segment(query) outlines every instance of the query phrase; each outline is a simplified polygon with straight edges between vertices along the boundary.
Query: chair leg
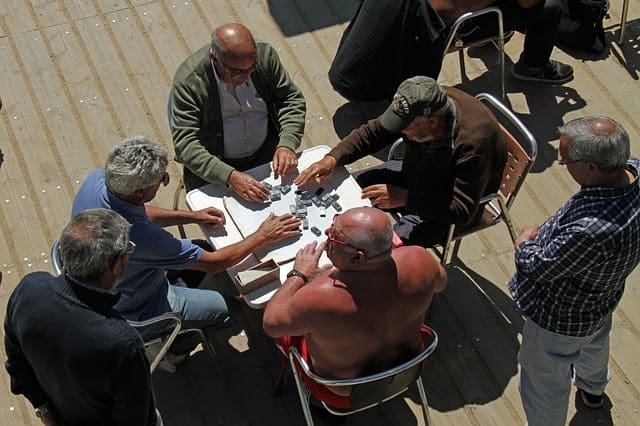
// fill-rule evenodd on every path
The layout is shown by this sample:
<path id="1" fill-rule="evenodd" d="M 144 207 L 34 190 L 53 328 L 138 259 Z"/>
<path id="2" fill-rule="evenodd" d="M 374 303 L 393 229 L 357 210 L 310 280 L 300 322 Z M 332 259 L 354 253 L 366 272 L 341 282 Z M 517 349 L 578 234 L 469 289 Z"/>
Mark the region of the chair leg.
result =
<path id="1" fill-rule="evenodd" d="M 620 27 L 620 33 L 618 43 L 622 45 L 625 41 L 624 39 L 626 30 L 626 26 L 627 16 L 629 4 L 629 0 L 624 0 L 621 18 Z"/>
<path id="2" fill-rule="evenodd" d="M 291 358 L 289 358 L 290 362 L 291 370 L 293 373 L 304 416 L 308 426 L 313 426 L 314 424 L 313 419 L 311 413 L 309 399 L 310 396 L 306 387 L 296 368 L 295 363 Z"/>
<path id="3" fill-rule="evenodd" d="M 450 246 L 452 242 L 455 225 L 450 225 L 447 233 L 447 237 L 443 246 L 443 248 L 441 260 L 441 265 L 445 267 L 448 263 L 448 259 L 450 248 Z"/>
<path id="4" fill-rule="evenodd" d="M 424 421 L 426 426 L 430 426 L 430 417 L 428 407 L 428 403 L 427 398 L 422 379 L 423 378 L 419 377 L 416 382 L 420 399 L 421 401 L 422 408 Z"/>
<path id="5" fill-rule="evenodd" d="M 459 49 L 458 51 L 459 55 L 459 59 L 461 74 L 461 82 L 464 82 L 468 81 L 466 74 L 466 67 L 464 55 L 464 49 Z"/>
<path id="6" fill-rule="evenodd" d="M 182 178 L 180 178 L 180 180 L 176 189 L 174 193 L 173 206 L 173 210 L 178 210 L 180 195 L 181 192 L 184 187 L 184 183 Z M 183 225 L 178 225 L 179 234 L 182 239 L 186 239 L 186 233 Z"/>

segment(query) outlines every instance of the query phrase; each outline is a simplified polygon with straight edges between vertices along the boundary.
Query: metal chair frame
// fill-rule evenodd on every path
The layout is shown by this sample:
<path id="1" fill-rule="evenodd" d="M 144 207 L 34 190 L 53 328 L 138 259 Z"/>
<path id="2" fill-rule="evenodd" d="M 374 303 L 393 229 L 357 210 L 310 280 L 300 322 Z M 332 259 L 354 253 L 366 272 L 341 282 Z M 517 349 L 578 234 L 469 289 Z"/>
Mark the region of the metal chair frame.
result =
<path id="1" fill-rule="evenodd" d="M 504 42 L 505 37 L 504 33 L 502 12 L 499 7 L 491 6 L 475 11 L 466 13 L 457 18 L 453 24 L 448 36 L 443 53 L 443 60 L 446 55 L 451 52 L 458 51 L 461 70 L 461 74 L 463 78 L 466 74 L 465 68 L 464 49 L 472 46 L 481 44 L 490 40 L 498 50 L 499 60 L 500 86 L 500 92 L 501 100 L 505 98 Z M 472 41 L 465 43 L 460 37 L 458 30 L 463 24 L 479 16 L 492 13 L 496 13 L 498 24 L 498 32 L 497 36 Z"/>
<path id="2" fill-rule="evenodd" d="M 519 232 L 512 219 L 510 211 L 518 193 L 536 158 L 538 149 L 536 139 L 520 120 L 501 102 L 492 95 L 485 93 L 479 93 L 476 98 L 488 104 L 501 114 L 521 134 L 521 138 L 517 139 L 501 124 L 502 130 L 510 143 L 509 153 L 500 188 L 496 193 L 489 194 L 480 199 L 480 205 L 492 215 L 490 222 L 483 226 L 478 225 L 462 229 L 453 224 L 449 226 L 446 239 L 441 252 L 434 249 L 440 255 L 442 265 L 449 264 L 452 242 L 456 242 L 453 248 L 454 257 L 456 255 L 462 238 L 467 235 L 500 223 L 504 222 L 508 229 L 511 238 L 514 244 Z M 403 139 L 398 139 L 389 150 L 387 161 L 398 160 L 402 158 L 400 151 L 403 147 Z"/>
<path id="3" fill-rule="evenodd" d="M 629 5 L 629 0 L 624 0 L 623 3 L 620 26 L 620 33 L 618 43 L 622 45 L 625 41 L 624 39 L 626 31 L 626 27 L 627 17 Z"/>
<path id="4" fill-rule="evenodd" d="M 313 381 L 325 386 L 340 387 L 351 387 L 352 393 L 356 391 L 356 387 L 368 384 L 382 384 L 393 390 L 372 403 L 368 403 L 362 406 L 356 406 L 349 410 L 343 410 L 332 407 L 323 401 L 321 401 L 324 408 L 333 415 L 344 416 L 360 412 L 381 404 L 405 392 L 415 382 L 421 402 L 424 420 L 426 425 L 431 424 L 428 409 L 428 402 L 421 375 L 423 363 L 434 351 L 438 344 L 438 337 L 435 331 L 426 326 L 422 326 L 430 332 L 429 333 L 432 339 L 431 343 L 418 355 L 400 365 L 385 371 L 372 375 L 346 380 L 324 378 L 312 372 L 309 366 L 295 347 L 291 347 L 288 354 L 291 369 L 293 373 L 304 416 L 308 426 L 314 426 L 309 404 L 310 392 L 301 376 L 303 374 Z M 302 373 L 298 372 L 298 367 L 302 368 Z M 394 388 L 389 387 L 394 384 Z"/>
<path id="5" fill-rule="evenodd" d="M 173 210 L 178 210 L 181 191 L 184 189 L 184 184 L 183 177 L 181 174 L 178 184 L 174 193 L 173 202 Z M 167 103 L 167 116 L 170 133 L 172 133 L 171 118 L 171 113 L 172 93 L 170 92 Z M 182 239 L 186 239 L 186 233 L 183 225 L 178 225 L 179 234 Z"/>
<path id="6" fill-rule="evenodd" d="M 216 353 L 214 349 L 206 338 L 202 329 L 196 328 L 182 329 L 182 323 L 183 319 L 181 314 L 177 312 L 168 312 L 144 321 L 126 320 L 130 325 L 137 330 L 142 338 L 142 332 L 145 328 L 159 324 L 163 322 L 167 323 L 164 332 L 147 340 L 142 339 L 145 348 L 158 343 L 162 344 L 160 351 L 150 363 L 150 372 L 153 373 L 158 365 L 164 357 L 178 335 L 195 332 L 199 334 L 200 339 L 203 346 L 211 356 L 215 358 Z M 61 275 L 63 272 L 63 266 L 59 257 L 59 239 L 53 243 L 51 250 L 51 261 L 53 270 L 56 275 Z"/>

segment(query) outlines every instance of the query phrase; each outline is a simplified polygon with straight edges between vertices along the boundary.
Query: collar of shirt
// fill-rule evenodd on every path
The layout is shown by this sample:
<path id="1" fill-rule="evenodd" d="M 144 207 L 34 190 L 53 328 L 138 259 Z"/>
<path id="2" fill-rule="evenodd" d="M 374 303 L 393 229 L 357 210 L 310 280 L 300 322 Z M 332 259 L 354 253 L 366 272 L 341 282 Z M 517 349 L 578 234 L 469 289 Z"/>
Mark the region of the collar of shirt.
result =
<path id="1" fill-rule="evenodd" d="M 67 278 L 79 299 L 89 306 L 90 306 L 99 311 L 111 310 L 112 308 L 120 298 L 120 292 L 115 289 L 108 290 L 97 287 L 91 284 L 80 281 L 67 272 L 65 272 L 65 277 Z"/>

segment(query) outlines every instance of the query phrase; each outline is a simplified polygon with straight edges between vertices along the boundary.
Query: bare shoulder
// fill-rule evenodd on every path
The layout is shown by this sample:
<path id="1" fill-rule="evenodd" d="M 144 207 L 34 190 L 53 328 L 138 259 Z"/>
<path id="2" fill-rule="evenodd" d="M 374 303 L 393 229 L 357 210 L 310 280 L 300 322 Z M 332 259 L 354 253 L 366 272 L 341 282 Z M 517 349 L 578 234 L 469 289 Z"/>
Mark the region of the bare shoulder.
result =
<path id="1" fill-rule="evenodd" d="M 399 267 L 410 266 L 412 262 L 416 262 L 417 261 L 436 266 L 438 264 L 433 257 L 425 248 L 418 246 L 402 246 L 392 251 L 392 257 L 398 266 Z"/>
<path id="2" fill-rule="evenodd" d="M 418 291 L 426 290 L 433 287 L 436 292 L 441 290 L 444 286 L 443 281 L 446 282 L 446 274 L 438 261 L 425 248 L 418 246 L 404 246 L 392 251 L 392 257 L 396 264 L 399 284 L 410 287 Z"/>

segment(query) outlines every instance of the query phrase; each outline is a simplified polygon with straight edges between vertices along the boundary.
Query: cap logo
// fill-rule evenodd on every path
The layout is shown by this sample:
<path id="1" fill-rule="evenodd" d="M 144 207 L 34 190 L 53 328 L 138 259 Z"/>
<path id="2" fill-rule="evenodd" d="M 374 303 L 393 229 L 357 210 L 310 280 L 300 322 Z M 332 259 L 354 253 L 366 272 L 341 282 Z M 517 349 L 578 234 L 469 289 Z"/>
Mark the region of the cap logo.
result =
<path id="1" fill-rule="evenodd" d="M 396 94 L 393 99 L 393 109 L 398 113 L 405 115 L 409 115 L 410 111 L 409 103 L 406 98 L 402 95 Z"/>

